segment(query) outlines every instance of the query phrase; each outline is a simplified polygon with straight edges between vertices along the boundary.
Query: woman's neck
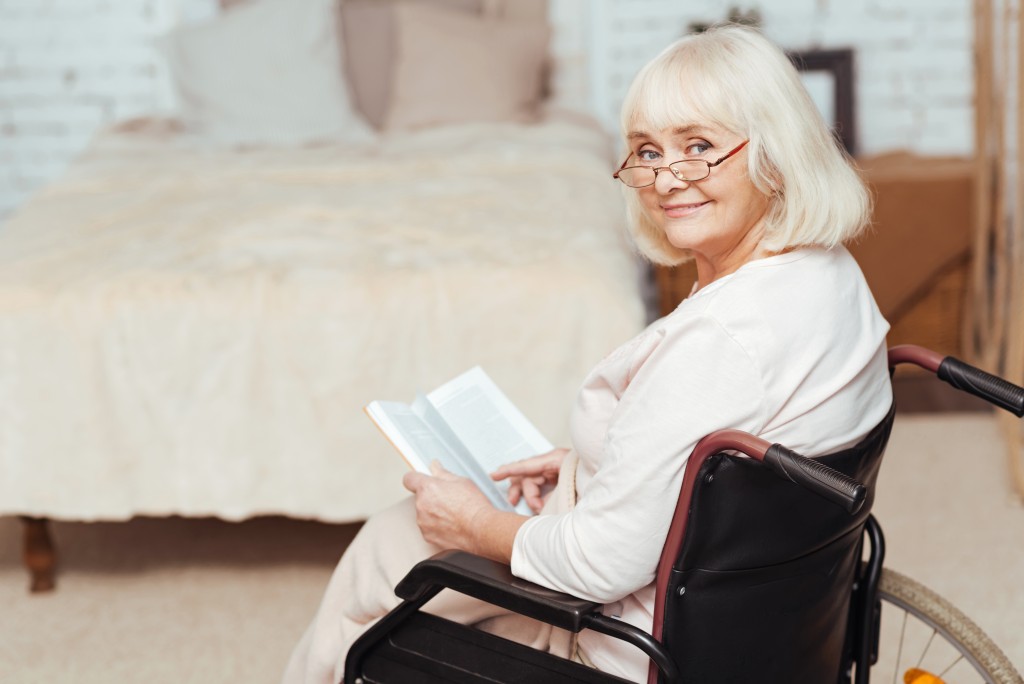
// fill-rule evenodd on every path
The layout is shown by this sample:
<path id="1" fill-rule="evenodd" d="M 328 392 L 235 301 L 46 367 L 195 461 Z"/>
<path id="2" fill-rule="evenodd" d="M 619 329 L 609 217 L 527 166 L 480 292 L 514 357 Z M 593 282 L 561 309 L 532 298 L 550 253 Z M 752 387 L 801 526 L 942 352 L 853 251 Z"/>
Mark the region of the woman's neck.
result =
<path id="1" fill-rule="evenodd" d="M 777 254 L 763 247 L 763 230 L 755 229 L 748 232 L 742 241 L 725 254 L 710 256 L 697 252 L 693 252 L 697 273 L 697 286 L 698 290 L 721 278 L 731 274 L 738 270 L 746 263 Z"/>

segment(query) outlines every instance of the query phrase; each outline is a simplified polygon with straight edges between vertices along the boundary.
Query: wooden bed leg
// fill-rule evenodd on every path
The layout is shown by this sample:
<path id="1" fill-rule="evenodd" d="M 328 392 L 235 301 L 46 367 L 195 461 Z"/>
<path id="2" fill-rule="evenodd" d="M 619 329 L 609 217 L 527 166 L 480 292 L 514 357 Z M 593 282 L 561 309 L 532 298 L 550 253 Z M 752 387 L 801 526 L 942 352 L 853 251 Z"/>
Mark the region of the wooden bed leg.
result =
<path id="1" fill-rule="evenodd" d="M 48 519 L 26 516 L 22 516 L 23 528 L 23 554 L 25 566 L 29 571 L 31 579 L 30 590 L 33 593 L 47 592 L 55 589 L 55 577 L 56 555 L 50 534 Z"/>

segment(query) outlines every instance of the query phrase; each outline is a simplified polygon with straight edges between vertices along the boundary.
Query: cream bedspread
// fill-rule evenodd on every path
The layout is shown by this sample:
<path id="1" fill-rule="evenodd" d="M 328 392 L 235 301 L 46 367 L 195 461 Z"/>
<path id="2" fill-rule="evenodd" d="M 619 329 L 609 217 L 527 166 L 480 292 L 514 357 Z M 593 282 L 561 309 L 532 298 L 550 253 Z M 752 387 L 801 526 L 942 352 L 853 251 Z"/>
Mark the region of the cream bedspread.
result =
<path id="1" fill-rule="evenodd" d="M 610 178 L 606 141 L 588 128 L 553 121 L 531 127 L 480 125 L 394 137 L 360 151 L 329 147 L 237 152 L 204 150 L 154 130 L 106 134 L 54 185 L 34 198 L 0 230 L 0 514 L 27 514 L 79 520 L 122 519 L 135 515 L 215 515 L 229 520 L 274 513 L 336 521 L 360 519 L 400 497 L 404 464 L 361 411 L 372 398 L 406 400 L 479 363 L 553 442 L 565 443 L 569 407 L 586 371 L 611 348 L 640 330 L 643 316 L 635 263 L 625 241 L 620 194 Z"/>

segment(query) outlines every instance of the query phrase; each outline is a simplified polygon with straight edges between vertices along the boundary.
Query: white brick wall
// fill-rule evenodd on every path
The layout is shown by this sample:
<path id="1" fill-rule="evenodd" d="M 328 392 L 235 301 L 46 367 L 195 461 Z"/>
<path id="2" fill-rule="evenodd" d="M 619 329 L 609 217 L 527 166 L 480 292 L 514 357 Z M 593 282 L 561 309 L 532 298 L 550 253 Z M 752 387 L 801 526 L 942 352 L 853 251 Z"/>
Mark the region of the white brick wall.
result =
<path id="1" fill-rule="evenodd" d="M 98 128 L 105 124 L 144 113 L 167 110 L 171 97 L 166 75 L 148 41 L 179 22 L 200 15 L 208 0 L 0 0 L 0 218 L 6 215 L 38 187 L 58 176 L 73 157 L 83 150 Z"/>
<path id="2" fill-rule="evenodd" d="M 765 33 L 787 48 L 850 47 L 857 49 L 857 108 L 859 139 L 865 154 L 905 148 L 926 154 L 970 154 L 973 148 L 971 0 L 765 0 L 744 4 L 731 0 L 551 0 L 551 16 L 557 30 L 552 48 L 559 62 L 555 86 L 561 102 L 593 112 L 613 131 L 621 98 L 637 68 L 694 22 L 720 21 L 731 6 L 762 11 Z M 140 114 L 168 109 L 172 100 L 163 66 L 149 46 L 150 39 L 177 24 L 211 15 L 217 0 L 0 0 L 0 221 L 34 190 L 57 176 L 103 124 Z"/>
<path id="3" fill-rule="evenodd" d="M 855 102 L 860 153 L 869 155 L 901 148 L 932 155 L 970 155 L 973 150 L 973 35 L 971 0 L 764 0 L 757 2 L 729 0 L 592 0 L 603 18 L 595 28 L 595 42 L 603 46 L 604 63 L 592 73 L 592 100 L 594 109 L 610 131 L 614 129 L 621 100 L 634 73 L 669 42 L 682 35 L 690 22 L 711 23 L 723 20 L 731 7 L 761 12 L 764 32 L 783 47 L 794 50 L 848 47 L 855 49 Z"/>

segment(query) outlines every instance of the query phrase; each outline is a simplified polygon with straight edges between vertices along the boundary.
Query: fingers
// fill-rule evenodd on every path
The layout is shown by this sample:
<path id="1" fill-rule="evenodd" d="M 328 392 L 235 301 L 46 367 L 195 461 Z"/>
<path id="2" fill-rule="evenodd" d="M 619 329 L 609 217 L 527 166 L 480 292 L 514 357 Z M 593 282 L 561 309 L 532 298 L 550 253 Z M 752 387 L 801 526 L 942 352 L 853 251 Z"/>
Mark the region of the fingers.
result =
<path id="1" fill-rule="evenodd" d="M 498 481 L 520 474 L 521 473 L 516 472 L 516 466 L 518 466 L 518 462 L 507 464 L 501 466 L 490 474 L 490 476 L 493 480 Z"/>
<path id="2" fill-rule="evenodd" d="M 491 478 L 495 480 L 500 480 L 516 476 L 531 476 L 556 474 L 568 449 L 559 448 L 548 452 L 524 459 L 503 465 L 490 474 Z"/>
<path id="3" fill-rule="evenodd" d="M 549 487 L 557 483 L 562 463 L 569 449 L 559 448 L 542 454 L 503 465 L 489 475 L 495 481 L 509 479 L 509 488 L 506 495 L 508 502 L 515 506 L 522 498 L 535 513 L 540 511 L 544 504 L 544 496 Z"/>
<path id="4" fill-rule="evenodd" d="M 514 506 L 518 503 L 521 497 L 522 489 L 519 480 L 514 480 L 510 485 L 506 497 L 509 503 Z"/>
<path id="5" fill-rule="evenodd" d="M 429 475 L 416 471 L 411 471 L 403 475 L 402 482 L 403 486 L 408 490 L 414 493 L 419 492 L 427 481 L 432 477 L 450 481 L 461 479 L 444 468 L 439 461 L 435 460 L 429 464 L 431 473 Z"/>
<path id="6" fill-rule="evenodd" d="M 433 460 L 430 464 L 431 476 L 444 480 L 453 481 L 464 479 L 459 476 L 449 471 L 437 460 Z"/>
<path id="7" fill-rule="evenodd" d="M 536 481 L 532 479 L 524 479 L 523 484 L 523 496 L 531 510 L 538 513 L 543 504 L 540 487 Z"/>
<path id="8" fill-rule="evenodd" d="M 544 506 L 544 496 L 546 492 L 546 487 L 549 483 L 546 477 L 539 476 L 535 477 L 517 477 L 511 481 L 506 497 L 511 505 L 515 505 L 523 498 L 532 511 L 537 512 Z"/>
<path id="9" fill-rule="evenodd" d="M 421 489 L 425 480 L 428 476 L 415 471 L 411 471 L 402 476 L 402 484 L 408 491 L 416 493 Z"/>
<path id="10" fill-rule="evenodd" d="M 505 464 L 501 466 L 491 474 L 492 478 L 496 480 L 506 478 L 512 476 L 522 476 L 532 474 L 536 469 L 536 463 L 540 457 L 535 456 Z"/>

